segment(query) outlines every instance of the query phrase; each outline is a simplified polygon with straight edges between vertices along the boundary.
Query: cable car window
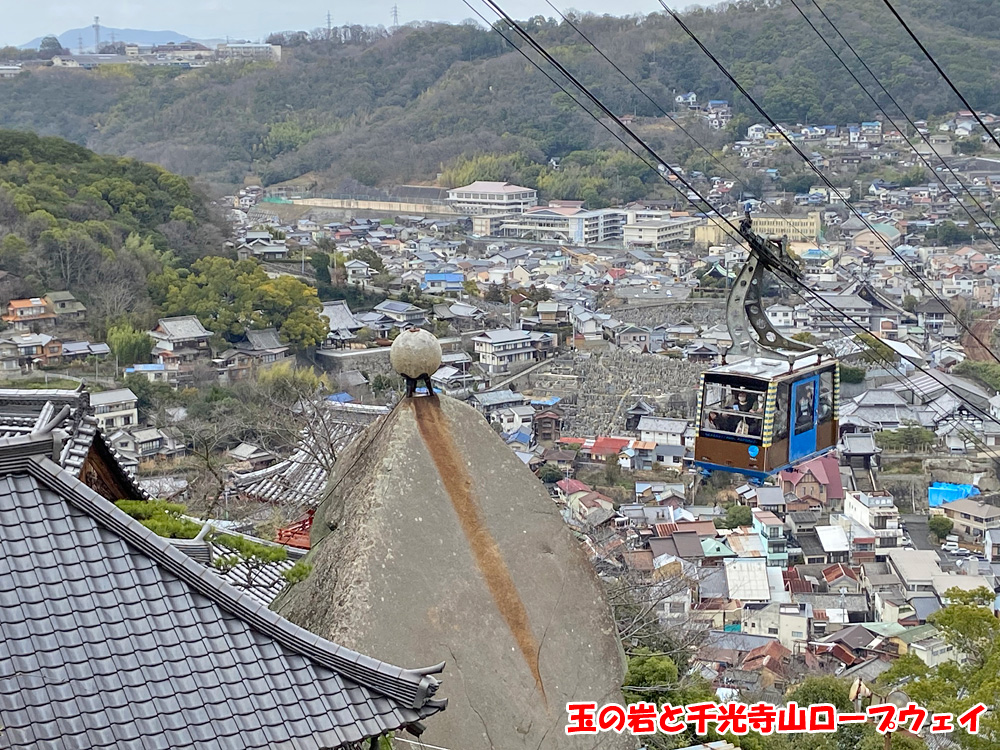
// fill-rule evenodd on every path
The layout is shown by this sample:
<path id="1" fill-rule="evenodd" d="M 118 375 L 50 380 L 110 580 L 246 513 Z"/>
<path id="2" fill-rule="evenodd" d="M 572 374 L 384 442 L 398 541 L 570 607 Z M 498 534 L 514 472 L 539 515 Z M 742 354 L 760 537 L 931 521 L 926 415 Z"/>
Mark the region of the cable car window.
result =
<path id="1" fill-rule="evenodd" d="M 814 425 L 815 393 L 814 382 L 798 383 L 794 388 L 795 394 L 796 411 L 795 428 L 795 434 L 798 435 L 813 429 Z"/>
<path id="2" fill-rule="evenodd" d="M 820 372 L 819 381 L 819 401 L 818 422 L 822 423 L 831 419 L 833 415 L 833 371 Z"/>
<path id="3" fill-rule="evenodd" d="M 738 386 L 731 386 L 720 383 L 707 382 L 704 396 L 702 429 L 742 436 L 761 437 L 763 428 L 763 411 L 766 395 L 763 390 Z"/>
<path id="4" fill-rule="evenodd" d="M 788 435 L 789 417 L 789 391 L 790 387 L 788 383 L 779 383 L 777 386 L 773 424 L 773 441 L 775 442 L 786 439 Z"/>

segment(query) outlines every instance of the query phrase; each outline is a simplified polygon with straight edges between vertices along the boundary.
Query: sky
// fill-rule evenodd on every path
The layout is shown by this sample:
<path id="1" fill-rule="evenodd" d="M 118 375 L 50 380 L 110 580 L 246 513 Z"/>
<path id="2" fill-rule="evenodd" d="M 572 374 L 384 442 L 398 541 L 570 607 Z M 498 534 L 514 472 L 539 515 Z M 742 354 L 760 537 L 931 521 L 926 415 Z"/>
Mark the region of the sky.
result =
<path id="1" fill-rule="evenodd" d="M 391 25 L 394 0 L 372 0 L 362 3 L 335 3 L 331 0 L 298 0 L 292 3 L 280 3 L 273 0 L 173 0 L 91 0 L 85 3 L 66 0 L 34 0 L 26 3 L 3 0 L 3 21 L 0 25 L 0 45 L 21 45 L 37 37 L 92 25 L 95 14 L 107 27 L 173 31 L 198 39 L 217 39 L 226 37 L 261 38 L 273 31 L 298 29 L 311 30 L 325 25 L 327 11 L 331 12 L 334 25 L 357 23 L 365 25 Z M 461 21 L 475 16 L 461 0 L 397 0 L 400 24 L 418 20 Z M 659 9 L 658 0 L 572 0 L 572 4 L 552 1 L 564 11 L 570 7 L 582 12 L 610 13 L 615 15 L 646 14 Z M 523 18 L 538 15 L 555 16 L 544 0 L 505 0 L 500 4 L 512 17 Z M 692 4 L 693 0 L 676 3 L 682 7 Z"/>

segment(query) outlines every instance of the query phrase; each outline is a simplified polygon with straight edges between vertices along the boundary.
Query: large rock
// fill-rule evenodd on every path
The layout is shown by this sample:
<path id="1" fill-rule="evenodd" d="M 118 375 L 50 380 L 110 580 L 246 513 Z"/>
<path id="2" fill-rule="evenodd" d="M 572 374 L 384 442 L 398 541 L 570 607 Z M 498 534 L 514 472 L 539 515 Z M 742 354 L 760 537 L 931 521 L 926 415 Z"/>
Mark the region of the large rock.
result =
<path id="1" fill-rule="evenodd" d="M 471 407 L 450 399 L 415 398 L 402 401 L 393 412 L 368 430 L 340 460 L 313 523 L 310 577 L 287 590 L 274 605 L 281 614 L 317 634 L 389 662 L 407 665 L 447 661 L 439 697 L 448 697 L 448 709 L 428 723 L 422 742 L 462 750 L 539 750 L 588 747 L 627 748 L 636 744 L 626 736 L 604 734 L 588 739 L 564 735 L 568 700 L 619 701 L 624 660 L 601 584 L 540 483 Z"/>

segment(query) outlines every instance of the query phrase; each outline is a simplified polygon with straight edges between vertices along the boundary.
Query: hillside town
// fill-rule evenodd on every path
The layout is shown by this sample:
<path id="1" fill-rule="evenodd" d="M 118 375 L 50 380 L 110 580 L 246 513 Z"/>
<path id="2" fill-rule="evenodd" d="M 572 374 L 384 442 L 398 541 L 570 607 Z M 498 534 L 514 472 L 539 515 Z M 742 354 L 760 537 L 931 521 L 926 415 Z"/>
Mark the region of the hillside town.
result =
<path id="1" fill-rule="evenodd" d="M 461 159 L 392 187 L 377 169 L 335 182 L 291 163 L 294 151 L 356 119 L 375 131 L 390 105 L 322 123 L 287 102 L 228 183 L 206 187 L 163 168 L 12 130 L 0 137 L 0 302 L 0 745 L 18 748 L 302 748 L 306 750 L 570 750 L 566 713 L 575 701 L 603 701 L 622 710 L 622 724 L 586 746 L 620 750 L 801 750 L 810 744 L 740 744 L 740 732 L 625 732 L 625 706 L 811 704 L 861 711 L 858 734 L 816 739 L 814 747 L 982 749 L 996 745 L 998 714 L 974 745 L 868 722 L 864 702 L 965 712 L 995 697 L 1000 635 L 1000 292 L 1000 115 L 963 109 L 898 125 L 888 117 L 837 124 L 759 121 L 685 86 L 670 92 L 662 116 L 594 116 L 597 125 L 661 146 L 689 127 L 711 146 L 649 163 L 656 185 L 615 173 L 613 189 L 550 190 L 552 175 L 594 176 L 541 148 Z M 282 32 L 260 42 L 101 43 L 97 18 L 94 51 L 55 49 L 44 59 L 1 60 L 0 78 L 25 82 L 44 66 L 100 76 L 110 89 L 134 74 L 227 79 L 310 55 L 308 33 Z M 357 59 L 371 47 L 357 36 Z"/>

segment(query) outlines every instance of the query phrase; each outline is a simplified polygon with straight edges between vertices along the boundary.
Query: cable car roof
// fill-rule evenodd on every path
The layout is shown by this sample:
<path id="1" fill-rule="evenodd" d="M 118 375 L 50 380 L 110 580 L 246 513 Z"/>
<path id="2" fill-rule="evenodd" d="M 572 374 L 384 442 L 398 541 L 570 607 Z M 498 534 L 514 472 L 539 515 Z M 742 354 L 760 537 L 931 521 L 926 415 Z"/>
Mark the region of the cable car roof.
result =
<path id="1" fill-rule="evenodd" d="M 807 367 L 818 365 L 821 359 L 815 354 L 810 354 L 791 363 L 787 361 L 761 357 L 749 358 L 719 366 L 711 369 L 705 374 L 727 374 L 751 376 L 769 379 L 788 374 Z"/>

